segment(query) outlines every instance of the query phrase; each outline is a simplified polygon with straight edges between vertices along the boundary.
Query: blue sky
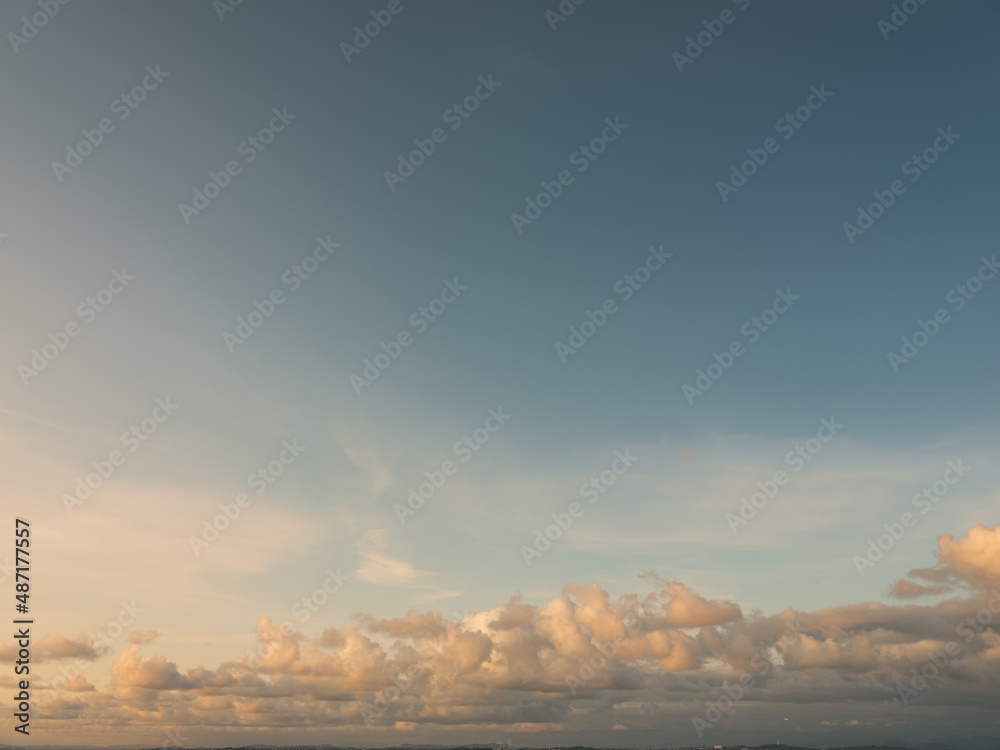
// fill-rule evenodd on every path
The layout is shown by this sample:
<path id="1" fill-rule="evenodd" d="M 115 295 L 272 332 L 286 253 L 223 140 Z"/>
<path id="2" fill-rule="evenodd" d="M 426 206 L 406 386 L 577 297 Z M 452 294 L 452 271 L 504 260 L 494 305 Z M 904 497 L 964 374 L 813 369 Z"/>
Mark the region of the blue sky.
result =
<path id="1" fill-rule="evenodd" d="M 546 16 L 558 3 L 401 3 L 388 25 L 348 62 L 340 48 L 386 4 L 245 3 L 220 16 L 210 3 L 107 2 L 65 5 L 28 41 L 10 40 L 40 5 L 17 1 L 0 10 L 4 124 L 1 220 L 7 365 L 2 403 L 6 516 L 38 519 L 38 608 L 54 634 L 92 633 L 133 596 L 148 606 L 138 630 L 160 634 L 133 659 L 126 640 L 86 661 L 82 733 L 59 704 L 49 708 L 53 740 L 103 742 L 98 698 L 133 689 L 150 705 L 184 698 L 183 680 L 152 687 L 144 669 L 214 669 L 252 647 L 257 619 L 292 620 L 291 606 L 339 567 L 352 578 L 301 628 L 304 634 L 434 609 L 452 620 L 505 605 L 513 595 L 541 609 L 570 582 L 620 595 L 648 591 L 647 570 L 749 613 L 816 612 L 868 602 L 899 608 L 891 586 L 911 569 L 950 564 L 971 603 L 986 589 L 934 538 L 996 525 L 996 389 L 995 186 L 999 9 L 994 2 L 926 3 L 886 38 L 877 23 L 894 13 L 891 3 L 584 3 L 553 29 Z M 645 744 L 670 721 L 690 734 L 687 714 L 631 725 L 609 708 L 592 725 L 576 722 L 570 700 L 540 698 L 560 721 L 486 719 L 451 734 L 452 719 L 419 724 L 425 740 L 481 741 L 477 732 L 532 732 L 539 741 Z M 958 458 L 974 467 L 864 576 L 852 560 Z M 180 405 L 83 505 L 68 513 L 63 496 L 153 411 L 158 397 Z M 198 556 L 190 540 L 248 485 L 247 477 L 296 439 L 307 449 Z M 735 534 L 725 515 L 781 469 L 792 480 Z M 529 567 L 521 549 L 575 501 L 586 511 Z M 403 524 L 394 508 L 447 459 L 458 471 Z M 627 448 L 639 459 L 591 506 L 578 489 Z M 896 373 L 887 356 L 942 308 L 949 321 Z M 413 341 L 360 395 L 350 380 L 403 330 Z M 737 340 L 746 351 L 692 404 L 681 390 Z M 610 297 L 618 308 L 565 363 L 555 347 Z M 897 179 L 906 189 L 853 244 L 843 228 Z M 573 181 L 520 233 L 510 218 L 565 169 Z M 277 288 L 286 297 L 233 353 L 222 338 Z M 717 184 L 772 137 L 778 148 L 724 201 Z M 845 425 L 800 472 L 784 456 L 816 435 L 824 418 Z M 646 261 L 652 247 L 672 255 L 626 302 L 615 285 Z M 178 208 L 235 159 L 229 183 L 189 222 Z M 38 373 L 18 369 L 71 321 L 80 332 Z M 511 415 L 466 462 L 452 447 L 486 423 L 491 408 Z M 101 143 L 60 181 L 53 165 L 109 117 Z M 390 191 L 385 175 L 441 127 L 436 150 Z M 681 71 L 673 58 L 726 10 L 731 23 Z M 76 311 L 123 270 L 136 277 L 92 318 Z M 827 744 L 853 739 L 845 719 L 838 730 L 803 716 L 798 736 Z M 319 239 L 339 246 L 294 288 L 282 276 L 313 253 Z M 411 322 L 448 284 L 468 287 L 427 327 Z M 776 123 L 810 101 L 814 89 L 831 92 L 787 140 Z M 780 293 L 798 297 L 759 337 L 744 333 Z M 140 741 L 156 739 L 163 728 L 144 713 L 115 717 Z M 869 725 L 883 737 L 921 736 L 920 716 Z M 612 122 L 622 129 L 591 162 L 578 153 Z M 915 182 L 905 164 L 936 142 L 939 156 Z M 284 127 L 259 151 L 247 139 L 276 121 L 274 111 L 287 112 Z M 346 721 L 353 742 L 390 742 L 392 735 Z M 115 100 L 146 80 L 147 92 L 123 120 Z M 455 130 L 447 112 L 479 89 L 480 101 Z M 734 722 L 728 739 L 749 743 L 764 726 Z M 962 308 L 947 296 L 981 272 Z M 725 657 L 706 651 L 687 681 Z M 80 656 L 50 644 L 49 664 Z M 995 733 L 985 713 L 966 724 Z M 390 637 L 368 634 L 392 654 Z M 956 134 L 946 151 L 938 129 Z"/>

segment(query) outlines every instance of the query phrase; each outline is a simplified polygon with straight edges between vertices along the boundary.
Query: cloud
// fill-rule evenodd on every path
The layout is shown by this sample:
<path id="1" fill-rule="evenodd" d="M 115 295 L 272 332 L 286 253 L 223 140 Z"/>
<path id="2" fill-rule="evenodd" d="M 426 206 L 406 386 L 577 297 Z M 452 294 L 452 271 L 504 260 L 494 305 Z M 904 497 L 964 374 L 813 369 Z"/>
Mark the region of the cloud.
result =
<path id="1" fill-rule="evenodd" d="M 360 579 L 369 583 L 386 586 L 407 586 L 418 577 L 419 573 L 411 563 L 371 551 L 363 551 L 361 554 L 363 562 L 357 571 L 357 575 Z"/>
<path id="2" fill-rule="evenodd" d="M 905 598 L 909 595 L 922 595 L 921 592 L 938 593 L 965 587 L 984 592 L 994 586 L 1000 585 L 1000 525 L 993 530 L 981 524 L 970 529 L 967 537 L 959 540 L 948 534 L 937 537 L 939 548 L 937 554 L 939 564 L 930 568 L 918 568 L 910 570 L 906 576 L 931 582 L 936 585 L 928 587 L 905 580 L 895 582 L 890 590 L 896 595 L 903 594 L 900 598 Z"/>
<path id="3" fill-rule="evenodd" d="M 953 590 L 951 586 L 944 584 L 939 584 L 928 586 L 922 585 L 912 581 L 902 579 L 893 583 L 888 592 L 890 596 L 900 599 L 910 599 L 946 593 Z"/>
<path id="4" fill-rule="evenodd" d="M 940 550 L 939 555 L 942 570 L 952 577 L 960 579 L 977 588 L 983 589 L 1000 584 L 1000 527 L 990 529 L 983 525 L 978 525 L 969 531 L 968 537 L 957 540 L 950 535 L 945 535 L 938 538 Z"/>
<path id="5" fill-rule="evenodd" d="M 94 661 L 104 654 L 105 650 L 98 649 L 87 635 L 79 635 L 74 638 L 70 638 L 60 633 L 48 633 L 33 648 L 32 658 L 38 662 L 69 659 L 74 659 L 86 661 Z M 17 659 L 20 648 L 16 641 L 12 645 L 0 644 L 0 661 L 12 662 Z"/>
<path id="6" fill-rule="evenodd" d="M 142 657 L 138 655 L 139 646 L 133 644 L 121 654 L 112 667 L 111 675 L 113 684 L 118 687 L 131 687 L 155 690 L 164 690 L 185 689 L 193 687 L 194 683 L 179 674 L 177 666 L 161 656 Z"/>
<path id="7" fill-rule="evenodd" d="M 390 556 L 386 550 L 388 546 L 386 530 L 382 529 L 372 529 L 362 534 L 358 543 L 358 553 L 362 563 L 355 573 L 360 580 L 377 585 L 400 588 L 405 587 L 411 590 L 410 601 L 415 604 L 424 604 L 461 595 L 462 591 L 444 589 L 433 583 L 434 573 L 418 570 L 408 561 Z"/>
<path id="8" fill-rule="evenodd" d="M 698 595 L 680 583 L 672 582 L 663 585 L 671 599 L 665 610 L 663 621 L 666 626 L 680 628 L 697 627 L 727 623 L 742 618 L 741 610 L 737 604 L 729 602 L 710 601 Z"/>
<path id="9" fill-rule="evenodd" d="M 811 713 L 819 727 L 829 706 L 850 702 L 856 715 L 841 726 L 891 727 L 908 708 L 897 700 L 897 688 L 952 643 L 959 648 L 934 678 L 935 689 L 919 696 L 930 706 L 946 707 L 961 699 L 965 710 L 989 710 L 1000 681 L 1000 591 L 974 591 L 929 605 L 860 603 L 807 612 L 791 610 L 772 615 L 744 611 L 733 601 L 706 598 L 686 585 L 649 574 L 644 577 L 658 588 L 614 597 L 598 585 L 570 583 L 543 605 L 531 605 L 516 595 L 503 604 L 453 620 L 436 611 L 410 610 L 396 619 L 357 615 L 355 624 L 311 634 L 277 626 L 265 616 L 255 624 L 257 647 L 215 667 L 183 670 L 162 655 L 142 656 L 136 643 L 124 650 L 111 668 L 111 690 L 95 690 L 84 680 L 70 683 L 73 702 L 51 704 L 75 721 L 98 723 L 121 719 L 126 702 L 131 720 L 155 724 L 167 715 L 175 725 L 366 728 L 365 719 L 385 728 L 476 728 L 493 731 L 588 731 L 588 727 L 628 726 L 630 731 L 657 730 L 666 722 L 684 726 L 707 702 L 716 701 L 736 684 L 752 686 L 754 714 L 780 721 L 792 711 Z M 966 538 L 939 537 L 938 574 L 968 582 L 992 580 L 997 531 L 976 526 Z M 739 722 L 743 706 L 725 721 Z M 900 583 L 900 594 L 920 593 Z M 73 641 L 52 637 L 51 644 Z"/>
<path id="10" fill-rule="evenodd" d="M 45 636 L 38 645 L 38 657 L 42 659 L 63 659 L 74 658 L 92 661 L 98 658 L 103 653 L 95 648 L 90 638 L 83 635 L 77 636 L 74 640 L 60 634 L 52 633 Z"/>
<path id="11" fill-rule="evenodd" d="M 146 630 L 142 631 L 135 631 L 129 634 L 128 639 L 130 643 L 138 645 L 145 645 L 150 644 L 153 642 L 159 637 L 160 633 L 154 630 Z"/>
<path id="12" fill-rule="evenodd" d="M 68 677 L 64 689 L 69 692 L 81 693 L 82 692 L 93 692 L 97 689 L 85 679 L 82 675 L 77 674 Z"/>
<path id="13" fill-rule="evenodd" d="M 411 609 L 404 618 L 399 618 L 391 620 L 377 620 L 370 618 L 364 618 L 366 629 L 375 633 L 383 633 L 399 638 L 412 638 L 417 637 L 430 638 L 437 637 L 447 632 L 447 627 L 443 618 L 439 613 L 433 612 L 423 615 Z"/>

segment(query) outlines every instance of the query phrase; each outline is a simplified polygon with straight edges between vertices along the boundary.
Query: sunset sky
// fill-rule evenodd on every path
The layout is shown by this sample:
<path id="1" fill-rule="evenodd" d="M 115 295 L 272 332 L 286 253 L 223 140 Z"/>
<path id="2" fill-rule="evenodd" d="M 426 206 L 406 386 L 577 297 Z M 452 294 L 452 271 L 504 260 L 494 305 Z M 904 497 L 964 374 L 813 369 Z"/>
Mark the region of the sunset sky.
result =
<path id="1" fill-rule="evenodd" d="M 972 0 L 920 3 L 895 27 L 891 2 L 457 2 L 75 2 L 63 5 L 14 0 L 0 7 L 0 248 L 4 368 L 0 368 L 0 526 L 31 520 L 32 712 L 30 738 L 13 731 L 15 640 L 0 638 L 3 744 L 114 745 L 489 743 L 647 747 L 775 742 L 828 746 L 1000 734 L 1000 576 L 997 181 L 1000 5 Z M 14 614 L 13 543 L 6 543 L 0 586 Z M 929 662 L 939 668 L 922 690 L 910 683 Z"/>

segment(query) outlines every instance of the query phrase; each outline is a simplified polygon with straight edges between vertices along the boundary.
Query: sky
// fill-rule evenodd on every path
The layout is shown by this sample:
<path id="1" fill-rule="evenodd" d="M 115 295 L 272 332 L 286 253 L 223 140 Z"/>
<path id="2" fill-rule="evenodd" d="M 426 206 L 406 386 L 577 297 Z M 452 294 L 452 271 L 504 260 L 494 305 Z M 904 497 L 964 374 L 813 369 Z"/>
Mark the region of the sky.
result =
<path id="1" fill-rule="evenodd" d="M 30 736 L 6 710 L 2 743 L 201 746 L 262 742 L 375 746 L 406 742 L 635 747 L 781 742 L 827 746 L 1000 734 L 994 699 L 1000 681 L 998 468 L 996 187 L 1000 8 L 995 2 L 580 2 L 194 2 L 13 0 L 0 7 L 0 247 L 4 365 L 0 370 L 0 524 L 30 531 Z M 3 695 L 19 692 L 17 637 L 0 640 Z M 15 551 L 8 543 L 0 578 L 5 596 L 16 596 Z"/>

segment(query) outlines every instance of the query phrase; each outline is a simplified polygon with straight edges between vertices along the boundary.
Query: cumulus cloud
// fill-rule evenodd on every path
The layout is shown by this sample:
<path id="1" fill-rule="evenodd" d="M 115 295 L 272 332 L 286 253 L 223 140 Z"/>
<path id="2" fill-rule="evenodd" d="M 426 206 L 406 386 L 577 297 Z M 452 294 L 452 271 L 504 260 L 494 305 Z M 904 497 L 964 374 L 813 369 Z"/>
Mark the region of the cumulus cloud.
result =
<path id="1" fill-rule="evenodd" d="M 399 638 L 428 637 L 436 637 L 445 633 L 447 629 L 443 618 L 438 612 L 433 612 L 423 615 L 411 609 L 405 617 L 388 620 L 378 620 L 368 617 L 361 618 L 368 630 L 375 633 L 382 633 Z"/>
<path id="2" fill-rule="evenodd" d="M 134 644 L 121 654 L 112 667 L 111 676 L 113 685 L 120 687 L 132 687 L 159 690 L 186 689 L 195 686 L 194 682 L 180 675 L 177 666 L 161 656 L 142 657 L 138 654 L 139 646 Z"/>
<path id="3" fill-rule="evenodd" d="M 790 610 L 771 615 L 744 611 L 734 601 L 707 598 L 682 583 L 645 576 L 657 588 L 614 598 L 597 584 L 570 584 L 543 605 L 532 605 L 516 595 L 501 605 L 452 620 L 437 612 L 411 609 L 396 619 L 357 615 L 355 624 L 311 634 L 277 626 L 266 616 L 256 623 L 257 645 L 248 653 L 217 665 L 184 670 L 161 655 L 142 655 L 134 642 L 111 665 L 111 691 L 94 690 L 86 681 L 74 681 L 67 689 L 74 697 L 59 709 L 64 715 L 93 722 L 127 719 L 152 725 L 169 715 L 174 725 L 314 727 L 429 727 L 585 730 L 589 727 L 661 728 L 666 721 L 689 725 L 692 714 L 736 684 L 751 684 L 756 713 L 773 710 L 778 717 L 814 706 L 819 727 L 823 706 L 850 703 L 876 713 L 859 715 L 841 726 L 883 722 L 898 708 L 898 687 L 952 644 L 954 653 L 935 676 L 935 692 L 919 696 L 930 704 L 963 701 L 963 706 L 987 709 L 1000 683 L 1000 591 L 995 585 L 999 531 L 976 526 L 966 538 L 940 537 L 936 576 L 971 589 L 931 605 L 862 603 L 807 612 Z M 896 594 L 908 599 L 938 590 L 911 581 L 895 586 Z M 51 648 L 81 648 L 83 642 L 51 636 Z"/>
<path id="4" fill-rule="evenodd" d="M 698 595 L 680 583 L 670 582 L 663 585 L 670 599 L 664 614 L 663 622 L 665 626 L 679 628 L 697 627 L 723 624 L 741 618 L 741 610 L 737 604 L 729 602 L 710 601 Z"/>
<path id="5" fill-rule="evenodd" d="M 980 591 L 985 591 L 1000 584 L 1000 526 L 991 529 L 983 525 L 978 525 L 970 529 L 967 537 L 958 540 L 949 534 L 938 536 L 938 565 L 930 568 L 917 568 L 908 572 L 907 577 L 932 582 L 932 587 L 905 580 L 894 583 L 891 590 L 896 596 L 921 595 L 925 592 L 934 593 L 965 588 Z"/>
<path id="6" fill-rule="evenodd" d="M 978 525 L 969 531 L 968 537 L 956 540 L 950 535 L 945 535 L 938 538 L 940 567 L 947 575 L 964 581 L 977 588 L 984 589 L 1000 584 L 1000 527 L 990 529 L 983 525 Z"/>

